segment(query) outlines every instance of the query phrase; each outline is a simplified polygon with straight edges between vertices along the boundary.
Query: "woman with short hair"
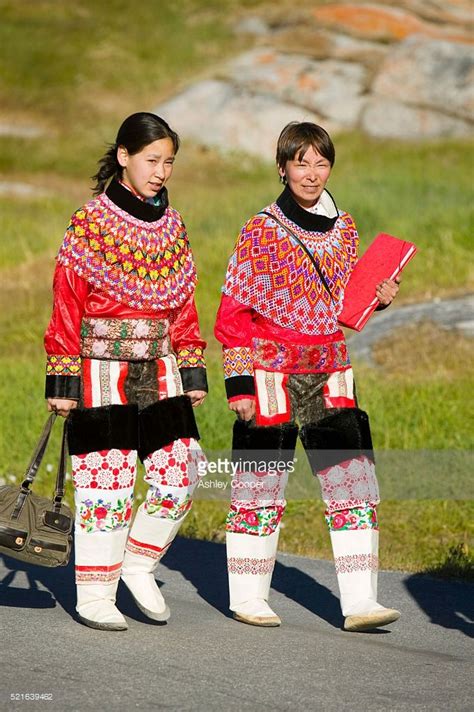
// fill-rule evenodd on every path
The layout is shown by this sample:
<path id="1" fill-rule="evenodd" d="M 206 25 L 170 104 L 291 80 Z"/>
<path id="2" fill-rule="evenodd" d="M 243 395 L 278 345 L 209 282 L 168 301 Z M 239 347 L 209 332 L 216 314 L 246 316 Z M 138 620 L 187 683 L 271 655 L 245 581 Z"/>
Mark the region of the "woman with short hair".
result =
<path id="1" fill-rule="evenodd" d="M 358 408 L 353 375 L 343 333 L 338 326 L 345 288 L 357 260 L 359 238 L 353 217 L 338 207 L 326 187 L 336 156 L 331 138 L 323 128 L 312 123 L 290 123 L 283 129 L 278 141 L 276 160 L 280 179 L 285 186 L 278 199 L 244 224 L 229 262 L 215 329 L 216 338 L 223 344 L 225 382 L 229 406 L 237 415 L 233 433 L 233 454 L 253 460 L 268 459 L 267 473 L 242 471 L 233 479 L 230 511 L 226 522 L 230 604 L 235 619 L 254 625 L 279 626 L 280 620 L 267 603 L 282 516 L 285 508 L 284 490 L 289 471 L 270 471 L 270 462 L 292 460 L 298 433 L 321 486 L 334 555 L 345 630 L 366 630 L 398 620 L 399 612 L 377 604 L 378 530 L 376 509 L 379 499 L 367 413 Z M 377 285 L 376 294 L 382 308 L 389 305 L 398 291 L 398 283 L 387 280 Z"/>

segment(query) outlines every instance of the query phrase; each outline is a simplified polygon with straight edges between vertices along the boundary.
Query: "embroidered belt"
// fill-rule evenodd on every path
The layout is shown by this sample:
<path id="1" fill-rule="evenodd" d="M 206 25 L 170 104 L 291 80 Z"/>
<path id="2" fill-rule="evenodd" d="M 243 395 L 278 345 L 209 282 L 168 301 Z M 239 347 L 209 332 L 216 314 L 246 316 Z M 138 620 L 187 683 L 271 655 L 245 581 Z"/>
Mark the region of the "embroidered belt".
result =
<path id="1" fill-rule="evenodd" d="M 81 330 L 81 356 L 86 358 L 95 359 L 131 361 L 136 360 L 154 360 L 172 353 L 171 343 L 169 335 L 169 320 L 141 319 L 115 319 L 86 317 L 82 319 Z"/>
<path id="2" fill-rule="evenodd" d="M 350 366 L 350 362 L 344 337 L 337 341 L 324 344 L 287 344 L 259 338 L 253 338 L 254 366 L 263 370 L 290 373 L 329 373 L 346 369 Z"/>

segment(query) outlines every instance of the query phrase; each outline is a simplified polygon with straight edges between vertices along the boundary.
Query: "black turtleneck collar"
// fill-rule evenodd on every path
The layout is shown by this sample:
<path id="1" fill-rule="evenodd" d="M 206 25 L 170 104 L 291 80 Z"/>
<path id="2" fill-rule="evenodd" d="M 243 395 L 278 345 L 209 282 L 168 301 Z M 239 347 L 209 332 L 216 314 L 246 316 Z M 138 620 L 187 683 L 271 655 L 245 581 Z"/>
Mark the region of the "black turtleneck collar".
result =
<path id="1" fill-rule="evenodd" d="M 276 202 L 278 206 L 287 218 L 296 224 L 301 228 L 307 231 L 314 232 L 326 232 L 332 229 L 339 215 L 332 218 L 325 216 L 312 213 L 301 207 L 295 200 L 288 186 L 286 186 L 284 190 L 278 198 Z M 334 203 L 334 206 L 337 214 L 337 207 L 333 197 L 329 194 Z"/>
<path id="2" fill-rule="evenodd" d="M 116 180 L 114 179 L 107 188 L 105 192 L 108 198 L 120 208 L 134 217 L 145 222 L 153 222 L 159 220 L 163 215 L 168 205 L 168 195 L 165 186 L 160 190 L 155 199 L 160 202 L 156 205 L 143 201 L 138 198 L 129 190 L 123 186 Z"/>

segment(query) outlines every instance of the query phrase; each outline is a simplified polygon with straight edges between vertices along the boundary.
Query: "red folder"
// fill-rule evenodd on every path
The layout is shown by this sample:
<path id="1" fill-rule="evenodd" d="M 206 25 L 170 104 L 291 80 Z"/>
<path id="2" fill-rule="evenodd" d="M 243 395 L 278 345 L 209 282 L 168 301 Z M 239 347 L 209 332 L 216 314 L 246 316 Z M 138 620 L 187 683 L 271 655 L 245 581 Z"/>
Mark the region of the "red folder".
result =
<path id="1" fill-rule="evenodd" d="M 412 243 L 405 241 L 384 233 L 379 233 L 361 258 L 357 262 L 346 286 L 342 311 L 338 319 L 340 325 L 359 331 L 363 328 L 379 303 L 375 293 L 376 285 L 385 279 L 394 279 L 402 270 L 417 251 L 416 246 Z"/>

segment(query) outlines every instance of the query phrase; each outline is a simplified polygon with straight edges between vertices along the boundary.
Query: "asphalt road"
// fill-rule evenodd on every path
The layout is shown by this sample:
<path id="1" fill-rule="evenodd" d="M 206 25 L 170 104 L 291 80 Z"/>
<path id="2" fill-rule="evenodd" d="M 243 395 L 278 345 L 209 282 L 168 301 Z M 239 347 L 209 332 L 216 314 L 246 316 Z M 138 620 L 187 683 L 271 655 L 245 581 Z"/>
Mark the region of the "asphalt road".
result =
<path id="1" fill-rule="evenodd" d="M 218 711 L 267 710 L 411 710 L 473 710 L 472 653 L 474 586 L 459 582 L 448 582 L 417 575 L 383 572 L 380 577 L 380 602 L 400 609 L 403 617 L 389 628 L 371 633 L 347 633 L 343 630 L 332 563 L 287 555 L 278 556 L 270 602 L 283 620 L 282 628 L 265 629 L 237 623 L 228 616 L 224 545 L 178 539 L 156 572 L 173 614 L 167 625 L 151 624 L 137 611 L 127 591 L 119 590 L 119 607 L 129 620 L 130 628 L 125 632 L 98 632 L 74 622 L 73 567 L 51 570 L 0 558 L 0 626 L 1 632 L 0 709 L 53 710 L 124 710 L 137 709 Z M 38 692 L 53 699 L 27 699 Z"/>

